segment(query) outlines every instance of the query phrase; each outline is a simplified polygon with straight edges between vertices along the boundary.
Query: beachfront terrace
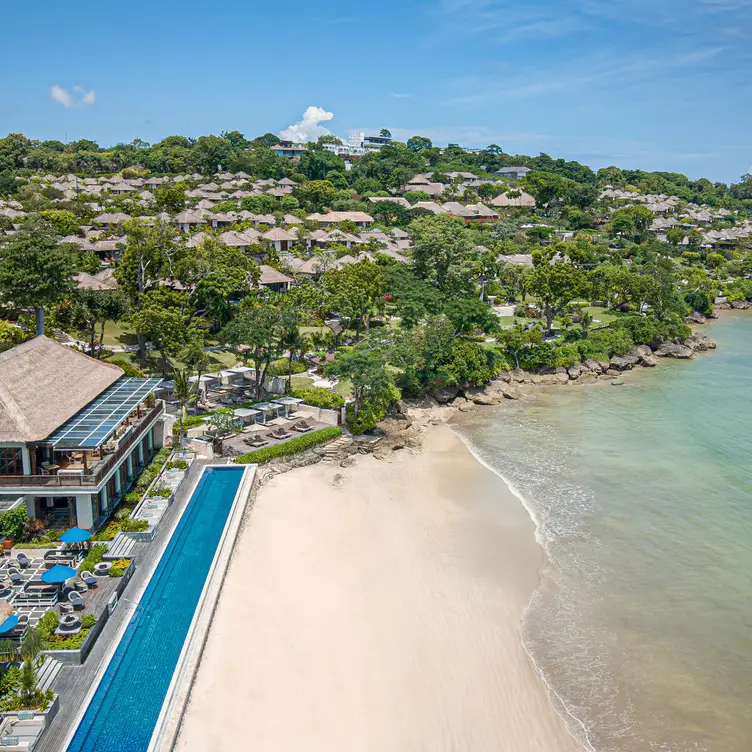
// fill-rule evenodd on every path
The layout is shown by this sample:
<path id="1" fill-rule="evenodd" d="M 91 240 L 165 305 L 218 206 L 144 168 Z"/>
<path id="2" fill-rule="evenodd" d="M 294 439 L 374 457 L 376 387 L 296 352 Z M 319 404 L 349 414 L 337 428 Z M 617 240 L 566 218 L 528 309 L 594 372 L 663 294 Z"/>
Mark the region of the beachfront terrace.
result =
<path id="1" fill-rule="evenodd" d="M 163 412 L 162 402 L 154 398 L 153 393 L 161 379 L 120 379 L 95 400 L 80 411 L 43 441 L 28 445 L 30 472 L 21 474 L 17 465 L 15 473 L 0 475 L 0 488 L 40 488 L 98 486 L 109 472 L 125 457 L 129 455 Z"/>

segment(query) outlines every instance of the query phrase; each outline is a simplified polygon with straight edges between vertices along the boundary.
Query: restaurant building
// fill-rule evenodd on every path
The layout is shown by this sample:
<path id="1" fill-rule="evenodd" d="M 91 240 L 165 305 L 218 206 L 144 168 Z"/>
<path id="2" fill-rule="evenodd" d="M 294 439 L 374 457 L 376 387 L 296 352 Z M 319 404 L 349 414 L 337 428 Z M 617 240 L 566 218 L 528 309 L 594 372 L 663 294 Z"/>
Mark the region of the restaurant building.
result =
<path id="1" fill-rule="evenodd" d="M 76 526 L 95 531 L 110 515 L 164 441 L 164 405 L 153 396 L 160 378 L 127 378 L 119 367 L 88 357 L 45 336 L 39 336 L 0 354 L 0 494 L 4 497 L 22 496 L 30 517 L 42 519 L 54 528 Z"/>

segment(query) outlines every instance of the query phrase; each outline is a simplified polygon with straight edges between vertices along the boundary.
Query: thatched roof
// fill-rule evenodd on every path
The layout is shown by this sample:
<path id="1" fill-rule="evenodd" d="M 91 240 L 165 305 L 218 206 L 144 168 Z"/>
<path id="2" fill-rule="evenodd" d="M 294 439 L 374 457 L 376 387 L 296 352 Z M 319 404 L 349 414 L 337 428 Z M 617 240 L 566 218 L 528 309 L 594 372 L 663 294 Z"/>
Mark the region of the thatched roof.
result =
<path id="1" fill-rule="evenodd" d="M 282 273 L 270 266 L 266 265 L 260 265 L 261 274 L 259 281 L 259 285 L 270 285 L 275 284 L 294 283 L 294 279 Z"/>
<path id="2" fill-rule="evenodd" d="M 119 367 L 93 359 L 42 335 L 30 340 L 0 354 L 0 442 L 23 442 L 42 441 L 124 374 Z"/>

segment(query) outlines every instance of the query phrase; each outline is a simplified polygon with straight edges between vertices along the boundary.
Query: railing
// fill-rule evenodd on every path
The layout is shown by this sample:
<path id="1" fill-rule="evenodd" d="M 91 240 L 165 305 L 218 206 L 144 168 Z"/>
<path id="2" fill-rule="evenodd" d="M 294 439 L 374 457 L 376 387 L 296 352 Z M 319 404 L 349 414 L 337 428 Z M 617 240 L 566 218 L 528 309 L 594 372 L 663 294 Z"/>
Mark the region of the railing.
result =
<path id="1" fill-rule="evenodd" d="M 147 412 L 135 428 L 132 434 L 120 445 L 116 451 L 108 455 L 94 468 L 93 472 L 87 475 L 0 475 L 0 487 L 90 487 L 97 486 L 103 477 L 139 440 L 157 417 L 161 414 L 163 407 L 161 402 Z"/>

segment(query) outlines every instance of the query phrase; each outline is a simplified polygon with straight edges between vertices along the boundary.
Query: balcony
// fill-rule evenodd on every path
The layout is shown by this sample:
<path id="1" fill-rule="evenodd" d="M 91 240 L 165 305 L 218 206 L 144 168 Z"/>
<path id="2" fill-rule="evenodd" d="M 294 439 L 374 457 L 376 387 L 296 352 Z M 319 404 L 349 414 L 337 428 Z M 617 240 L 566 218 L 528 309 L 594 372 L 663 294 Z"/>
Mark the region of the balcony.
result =
<path id="1" fill-rule="evenodd" d="M 89 473 L 74 474 L 16 475 L 0 475 L 0 488 L 26 488 L 30 487 L 41 488 L 92 488 L 97 486 L 107 474 L 138 442 L 161 414 L 163 410 L 163 404 L 159 401 L 156 406 L 150 408 L 133 428 L 129 435 L 121 441 L 116 449 L 105 454 L 101 461 L 96 464 Z"/>

